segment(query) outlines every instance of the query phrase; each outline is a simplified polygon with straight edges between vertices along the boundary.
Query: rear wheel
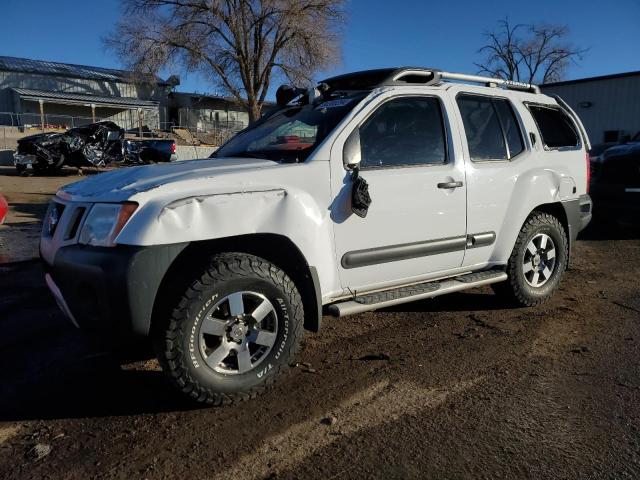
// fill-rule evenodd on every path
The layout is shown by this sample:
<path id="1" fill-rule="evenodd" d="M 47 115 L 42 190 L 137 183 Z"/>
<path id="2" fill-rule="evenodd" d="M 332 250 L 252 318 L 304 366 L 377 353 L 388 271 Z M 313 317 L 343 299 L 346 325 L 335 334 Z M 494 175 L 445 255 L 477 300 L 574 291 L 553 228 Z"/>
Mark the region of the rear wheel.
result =
<path id="1" fill-rule="evenodd" d="M 541 303 L 550 298 L 558 287 L 563 274 L 566 268 L 568 257 L 568 242 L 565 230 L 557 218 L 546 213 L 540 212 L 533 212 L 522 227 L 507 265 L 508 281 L 492 285 L 495 292 L 503 296 L 512 302 L 522 306 L 533 306 Z"/>
<path id="2" fill-rule="evenodd" d="M 168 322 L 158 328 L 156 334 L 156 350 L 162 367 L 176 387 L 197 401 L 217 405 L 248 399 L 260 393 L 273 383 L 277 375 L 286 369 L 297 351 L 302 334 L 303 316 L 302 300 L 293 282 L 281 269 L 261 258 L 242 253 L 224 253 L 213 257 L 205 273 L 187 289 Z"/>

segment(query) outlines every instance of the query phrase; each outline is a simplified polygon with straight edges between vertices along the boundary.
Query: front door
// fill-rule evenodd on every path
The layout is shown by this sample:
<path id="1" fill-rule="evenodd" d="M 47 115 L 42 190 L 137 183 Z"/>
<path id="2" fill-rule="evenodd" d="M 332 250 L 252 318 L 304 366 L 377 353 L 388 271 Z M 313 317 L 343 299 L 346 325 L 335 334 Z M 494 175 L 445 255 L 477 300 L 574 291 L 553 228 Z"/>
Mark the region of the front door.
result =
<path id="1" fill-rule="evenodd" d="M 342 163 L 342 147 L 349 132 L 345 131 L 335 143 L 332 152 L 333 189 L 335 199 L 331 207 L 335 236 L 337 258 L 343 287 L 356 292 L 416 281 L 438 272 L 446 272 L 461 266 L 466 244 L 466 192 L 463 161 L 459 138 L 452 136 L 446 113 L 447 98 L 437 94 L 400 96 L 388 94 L 378 99 L 377 105 L 353 119 L 359 126 L 361 154 L 360 176 L 367 181 L 372 202 L 364 219 L 352 214 L 350 208 L 351 173 L 345 170 Z"/>

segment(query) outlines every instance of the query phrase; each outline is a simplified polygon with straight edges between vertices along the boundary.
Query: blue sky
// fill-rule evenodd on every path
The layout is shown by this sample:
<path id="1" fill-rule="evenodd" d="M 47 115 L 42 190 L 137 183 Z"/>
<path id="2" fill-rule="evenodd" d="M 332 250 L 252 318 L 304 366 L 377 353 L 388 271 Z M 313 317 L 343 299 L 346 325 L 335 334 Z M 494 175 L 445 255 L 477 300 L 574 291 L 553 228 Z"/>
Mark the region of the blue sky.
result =
<path id="1" fill-rule="evenodd" d="M 329 74 L 386 66 L 404 65 L 429 66 L 447 70 L 473 73 L 477 70 L 473 63 L 479 60 L 477 50 L 483 43 L 482 32 L 495 27 L 498 20 L 507 16 L 514 23 L 543 22 L 568 25 L 571 42 L 589 50 L 582 62 L 569 68 L 567 79 L 580 78 L 636 70 L 640 70 L 640 0 L 539 0 L 527 1 L 501 0 L 423 0 L 417 1 L 349 0 L 349 19 L 345 29 L 343 59 L 341 65 Z M 121 12 L 119 0 L 3 0 L 0 34 L 0 55 L 5 55 L 117 68 L 121 66 L 118 59 L 102 45 L 101 38 L 112 29 Z M 205 78 L 177 72 L 182 80 L 181 91 L 212 92 L 212 88 Z"/>

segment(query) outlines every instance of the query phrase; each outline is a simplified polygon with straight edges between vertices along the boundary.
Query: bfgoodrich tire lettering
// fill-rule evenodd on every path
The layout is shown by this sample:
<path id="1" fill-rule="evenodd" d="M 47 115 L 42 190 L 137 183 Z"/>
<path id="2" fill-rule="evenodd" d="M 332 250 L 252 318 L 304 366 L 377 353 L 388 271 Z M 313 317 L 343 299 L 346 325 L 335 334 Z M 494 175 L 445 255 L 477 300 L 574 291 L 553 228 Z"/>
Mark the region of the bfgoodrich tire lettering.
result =
<path id="1" fill-rule="evenodd" d="M 533 212 L 521 228 L 507 265 L 508 281 L 492 285 L 495 292 L 503 296 L 513 303 L 523 306 L 535 306 L 549 299 L 558 287 L 566 267 L 568 259 L 568 244 L 566 232 L 556 217 L 543 212 Z M 544 251 L 540 246 L 545 237 L 552 240 L 544 246 L 553 245 L 552 257 L 547 263 L 551 273 L 545 276 L 544 272 L 546 257 Z M 540 277 L 533 278 L 531 269 L 540 266 Z"/>
<path id="2" fill-rule="evenodd" d="M 265 260 L 255 256 L 239 253 L 224 253 L 213 256 L 204 274 L 188 287 L 168 320 L 155 329 L 155 343 L 160 364 L 173 384 L 184 393 L 199 402 L 217 405 L 231 403 L 254 397 L 269 387 L 280 373 L 287 369 L 297 350 L 302 335 L 304 314 L 300 296 L 293 282 L 282 270 Z M 264 345 L 255 345 L 250 359 L 256 358 L 255 366 L 242 368 L 237 350 L 251 334 L 252 317 L 243 322 L 244 315 L 231 315 L 233 298 L 237 299 L 239 293 L 246 303 L 254 301 L 257 306 L 264 300 L 269 310 L 271 331 L 264 330 L 269 336 L 269 341 L 263 341 Z M 208 311 L 222 303 L 219 309 L 229 317 L 229 321 L 224 320 L 224 331 L 215 326 L 211 336 L 202 332 L 203 322 L 213 320 Z M 234 350 L 220 362 L 216 361 L 222 354 L 211 361 L 211 354 L 220 351 L 224 343 Z M 208 338 L 213 338 L 214 345 L 210 349 L 207 344 Z"/>

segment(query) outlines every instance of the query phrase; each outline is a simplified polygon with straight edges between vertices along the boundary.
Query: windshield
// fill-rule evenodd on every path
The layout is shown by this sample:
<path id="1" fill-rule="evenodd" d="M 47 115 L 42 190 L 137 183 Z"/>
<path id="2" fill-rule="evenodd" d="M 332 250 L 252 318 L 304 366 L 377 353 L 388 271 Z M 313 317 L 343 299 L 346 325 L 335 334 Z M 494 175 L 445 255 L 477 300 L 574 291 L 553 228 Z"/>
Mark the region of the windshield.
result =
<path id="1" fill-rule="evenodd" d="M 263 158 L 276 161 L 297 163 L 305 161 L 314 150 L 365 95 L 362 94 L 323 101 L 316 105 L 293 106 L 282 110 L 267 118 L 258 122 L 253 126 L 235 136 L 211 156 L 214 157 L 248 157 Z"/>

